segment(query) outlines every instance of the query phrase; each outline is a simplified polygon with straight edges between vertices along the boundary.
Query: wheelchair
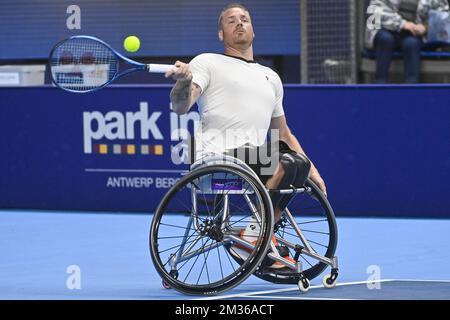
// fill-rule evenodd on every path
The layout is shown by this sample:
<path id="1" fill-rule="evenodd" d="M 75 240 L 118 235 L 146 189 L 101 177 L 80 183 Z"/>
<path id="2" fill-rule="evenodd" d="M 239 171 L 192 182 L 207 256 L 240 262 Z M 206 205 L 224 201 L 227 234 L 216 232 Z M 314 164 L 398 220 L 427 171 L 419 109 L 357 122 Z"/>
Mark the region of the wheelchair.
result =
<path id="1" fill-rule="evenodd" d="M 252 274 L 266 281 L 279 284 L 297 284 L 300 292 L 307 292 L 310 287 L 310 280 L 320 275 L 329 266 L 332 271 L 324 276 L 322 282 L 325 288 L 334 288 L 338 274 L 338 264 L 335 255 L 338 233 L 334 212 L 327 198 L 309 178 L 301 188 L 267 190 L 258 177 L 242 160 L 226 155 L 217 155 L 198 160 L 191 165 L 191 170 L 173 185 L 161 200 L 155 212 L 151 225 L 149 240 L 150 252 L 153 263 L 162 280 L 163 288 L 172 288 L 185 294 L 198 295 L 217 295 L 233 288 L 243 282 Z M 282 213 L 279 221 L 274 222 L 274 214 L 269 191 L 292 195 L 293 199 Z M 250 239 L 242 237 L 243 230 L 249 225 L 256 230 L 256 236 Z M 275 262 L 283 268 L 272 268 Z M 237 252 L 245 252 L 247 256 L 243 257 Z"/>

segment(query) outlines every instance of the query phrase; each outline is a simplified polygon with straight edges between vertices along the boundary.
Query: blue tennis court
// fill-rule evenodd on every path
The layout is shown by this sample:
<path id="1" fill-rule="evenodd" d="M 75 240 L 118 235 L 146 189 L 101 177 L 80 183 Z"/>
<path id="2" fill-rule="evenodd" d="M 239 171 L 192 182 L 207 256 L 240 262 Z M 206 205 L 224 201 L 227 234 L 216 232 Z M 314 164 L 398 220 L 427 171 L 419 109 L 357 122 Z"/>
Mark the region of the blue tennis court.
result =
<path id="1" fill-rule="evenodd" d="M 278 285 L 266 282 L 252 276 L 235 288 L 221 295 L 211 297 L 187 296 L 170 289 L 164 289 L 151 261 L 148 246 L 148 234 L 152 216 L 148 214 L 71 212 L 19 211 L 2 210 L 0 214 L 0 249 L 2 253 L 0 267 L 0 299 L 96 299 L 143 299 L 147 300 L 210 299 L 378 299 L 386 300 L 397 299 L 450 299 L 449 243 L 450 220 L 358 218 L 337 218 L 340 234 L 337 254 L 340 266 L 338 285 L 332 289 L 322 288 L 320 276 L 311 282 L 312 287 L 308 293 L 302 294 L 295 285 Z M 79 278 L 73 282 L 75 273 Z"/>
<path id="2" fill-rule="evenodd" d="M 450 126 L 450 3 L 446 0 L 246 0 L 244 4 L 219 1 L 78 0 L 76 5 L 58 0 L 0 0 L 0 44 L 0 85 L 0 300 L 72 300 L 145 300 L 146 304 L 163 300 L 189 300 L 192 305 L 219 300 L 283 301 L 312 300 L 450 300 Z"/>

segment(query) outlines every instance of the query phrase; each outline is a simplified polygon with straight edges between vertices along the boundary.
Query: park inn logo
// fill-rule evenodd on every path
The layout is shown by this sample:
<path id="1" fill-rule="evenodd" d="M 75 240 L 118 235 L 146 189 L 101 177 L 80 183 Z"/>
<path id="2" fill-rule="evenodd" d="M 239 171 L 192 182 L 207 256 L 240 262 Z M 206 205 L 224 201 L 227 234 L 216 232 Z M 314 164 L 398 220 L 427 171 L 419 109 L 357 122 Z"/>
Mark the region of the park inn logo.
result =
<path id="1" fill-rule="evenodd" d="M 113 155 L 148 155 L 161 156 L 166 152 L 164 144 L 169 141 L 164 135 L 160 127 L 165 128 L 168 126 L 161 126 L 161 119 L 162 112 L 158 111 L 149 112 L 148 102 L 140 102 L 138 111 L 132 112 L 110 111 L 104 114 L 99 111 L 95 111 L 83 112 L 83 126 L 84 154 Z M 170 141 L 173 142 L 179 142 L 188 137 L 189 133 L 188 127 L 196 129 L 200 117 L 197 112 L 190 112 L 187 114 L 179 116 L 175 112 L 170 112 Z M 178 152 L 176 144 L 169 149 L 175 150 Z"/>
<path id="2" fill-rule="evenodd" d="M 113 145 L 105 144 L 93 144 L 91 153 L 98 154 L 103 154 L 126 155 L 135 155 L 139 154 L 144 155 L 163 155 L 164 153 L 163 145 L 159 144 L 154 145 L 140 144 L 111 144 Z"/>

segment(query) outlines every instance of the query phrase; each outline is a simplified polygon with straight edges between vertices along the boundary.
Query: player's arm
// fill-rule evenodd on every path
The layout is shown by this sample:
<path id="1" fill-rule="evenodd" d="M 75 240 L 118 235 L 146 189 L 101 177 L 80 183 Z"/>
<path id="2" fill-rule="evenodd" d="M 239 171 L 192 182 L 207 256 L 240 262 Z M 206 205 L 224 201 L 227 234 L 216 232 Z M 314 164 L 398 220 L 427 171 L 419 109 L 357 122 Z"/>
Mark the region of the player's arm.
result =
<path id="1" fill-rule="evenodd" d="M 170 93 L 170 99 L 172 104 L 172 108 L 175 113 L 179 114 L 183 114 L 188 112 L 189 110 L 197 100 L 201 93 L 201 88 L 196 84 L 192 82 L 192 74 L 189 68 L 189 65 L 178 61 L 174 64 L 178 69 L 171 70 L 166 73 L 165 77 L 172 77 L 176 82 Z"/>
<path id="2" fill-rule="evenodd" d="M 277 129 L 279 133 L 279 139 L 287 143 L 290 148 L 296 152 L 303 155 L 307 156 L 300 144 L 297 138 L 293 135 L 288 126 L 285 116 L 283 116 L 272 118 L 271 123 L 271 129 Z M 313 162 L 312 162 L 310 158 L 311 163 L 310 178 L 320 189 L 326 196 L 326 187 L 324 182 Z"/>

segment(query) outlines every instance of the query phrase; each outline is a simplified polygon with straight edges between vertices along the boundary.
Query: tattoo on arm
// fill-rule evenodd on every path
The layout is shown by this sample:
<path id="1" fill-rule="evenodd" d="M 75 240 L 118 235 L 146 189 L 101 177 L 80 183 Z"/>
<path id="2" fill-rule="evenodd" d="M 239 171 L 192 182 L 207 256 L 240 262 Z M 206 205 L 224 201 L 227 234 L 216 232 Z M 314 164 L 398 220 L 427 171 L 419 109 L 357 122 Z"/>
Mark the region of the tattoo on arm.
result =
<path id="1" fill-rule="evenodd" d="M 191 95 L 191 86 L 192 82 L 190 81 L 186 81 L 184 82 L 180 82 L 176 83 L 176 84 L 172 90 L 171 94 L 172 102 L 175 103 L 182 103 L 189 102 Z"/>
<path id="2" fill-rule="evenodd" d="M 191 81 L 181 82 L 176 83 L 172 90 L 171 89 L 170 98 L 173 109 L 176 113 L 181 114 L 187 113 L 193 104 L 194 104 L 201 92 L 201 90 L 199 86 Z"/>

